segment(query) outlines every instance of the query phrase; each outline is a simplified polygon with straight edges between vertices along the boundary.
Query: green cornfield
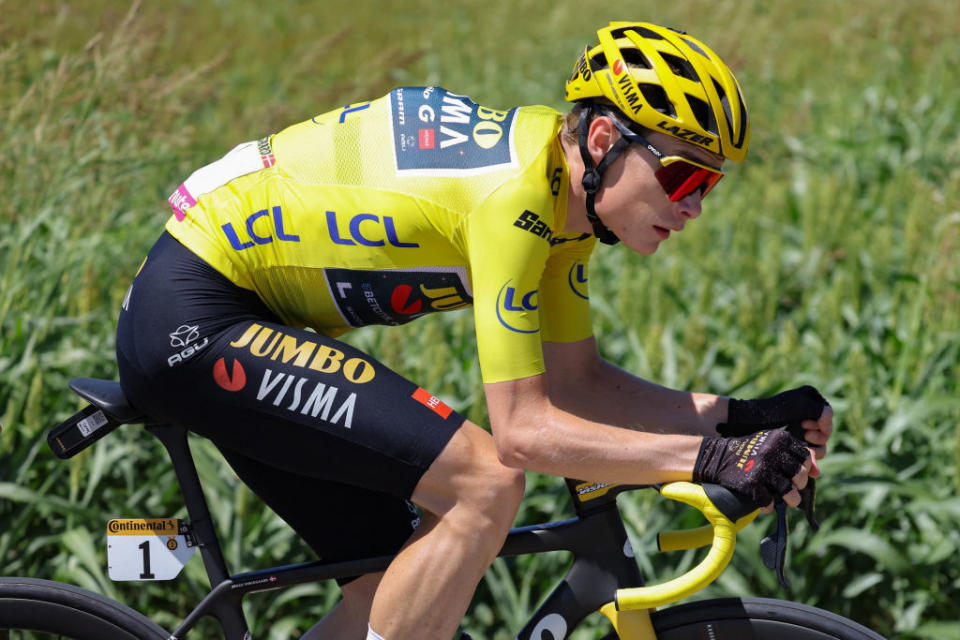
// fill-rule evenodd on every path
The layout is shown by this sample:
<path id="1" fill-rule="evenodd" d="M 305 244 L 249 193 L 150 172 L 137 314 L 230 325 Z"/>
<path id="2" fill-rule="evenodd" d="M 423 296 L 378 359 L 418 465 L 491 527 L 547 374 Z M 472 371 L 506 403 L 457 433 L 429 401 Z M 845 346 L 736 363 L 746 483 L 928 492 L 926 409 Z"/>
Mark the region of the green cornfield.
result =
<path id="1" fill-rule="evenodd" d="M 642 19 L 685 29 L 710 44 L 737 72 L 752 112 L 751 153 L 706 200 L 703 216 L 649 257 L 599 246 L 590 269 L 595 331 L 604 357 L 643 377 L 676 388 L 755 398 L 806 383 L 821 388 L 836 410 L 836 431 L 819 486 L 820 531 L 813 532 L 793 513 L 789 573 L 794 589 L 787 595 L 759 558 L 759 541 L 775 524 L 766 517 L 740 535 L 735 561 L 718 582 L 697 596 L 742 595 L 789 598 L 840 613 L 895 639 L 960 639 L 960 14 L 955 0 L 678 0 L 674 2 L 355 0 L 351 3 L 235 0 L 0 0 L 0 575 L 43 577 L 71 583 L 117 598 L 171 629 L 209 587 L 197 558 L 174 583 L 113 583 L 106 577 L 105 524 L 114 517 L 185 517 L 169 463 L 158 442 L 136 427 L 124 427 L 70 461 L 57 460 L 46 447 L 45 432 L 83 405 L 66 387 L 71 376 L 115 378 L 114 333 L 117 313 L 130 280 L 170 213 L 165 198 L 188 174 L 236 146 L 338 106 L 384 94 L 393 86 L 438 84 L 493 107 L 543 103 L 564 111 L 562 87 L 577 55 L 608 20 Z M 397 329 L 367 327 L 346 337 L 479 423 L 487 424 L 470 311 L 435 315 Z M 238 481 L 211 445 L 196 440 L 197 462 L 231 568 L 242 570 L 312 559 L 310 551 Z M 497 561 L 481 584 L 463 627 L 477 639 L 510 640 L 570 560 L 559 554 Z M 645 491 L 620 498 L 643 571 L 661 581 L 692 567 L 703 552 L 657 553 L 653 535 L 662 527 L 696 526 L 698 517 Z M 335 584 L 312 584 L 246 601 L 254 638 L 296 638 L 338 600 Z M 572 515 L 562 480 L 529 473 L 527 495 L 518 525 Z M 598 638 L 606 624 L 598 616 L 576 639 Z M 209 624 L 197 636 L 217 637 Z"/>

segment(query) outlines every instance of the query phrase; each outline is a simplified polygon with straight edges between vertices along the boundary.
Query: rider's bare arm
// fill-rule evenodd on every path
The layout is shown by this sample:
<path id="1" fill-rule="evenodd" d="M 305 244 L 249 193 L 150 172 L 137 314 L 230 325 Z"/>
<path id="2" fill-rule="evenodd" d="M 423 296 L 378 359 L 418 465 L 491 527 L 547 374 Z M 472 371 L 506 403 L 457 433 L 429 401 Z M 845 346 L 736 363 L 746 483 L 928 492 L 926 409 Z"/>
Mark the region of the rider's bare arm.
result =
<path id="1" fill-rule="evenodd" d="M 543 347 L 550 398 L 555 405 L 578 416 L 607 424 L 656 433 L 664 433 L 717 436 L 716 426 L 727 418 L 727 398 L 705 393 L 693 393 L 674 390 L 637 377 L 602 359 L 599 354 L 593 337 L 576 342 L 566 343 L 544 342 Z"/>
<path id="2" fill-rule="evenodd" d="M 581 417 L 561 408 L 551 400 L 547 373 L 520 379 L 486 384 L 485 390 L 493 434 L 499 456 L 504 465 L 555 475 L 594 481 L 628 484 L 649 484 L 681 480 L 690 480 L 702 439 L 688 435 L 656 434 L 620 428 Z"/>

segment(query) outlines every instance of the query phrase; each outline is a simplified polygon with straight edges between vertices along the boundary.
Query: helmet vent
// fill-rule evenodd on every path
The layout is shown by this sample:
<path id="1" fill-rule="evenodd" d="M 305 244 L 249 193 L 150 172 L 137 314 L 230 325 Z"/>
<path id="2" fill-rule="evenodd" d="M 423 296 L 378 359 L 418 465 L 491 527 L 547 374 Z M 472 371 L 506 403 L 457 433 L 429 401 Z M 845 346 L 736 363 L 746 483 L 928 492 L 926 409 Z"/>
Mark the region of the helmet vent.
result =
<path id="1" fill-rule="evenodd" d="M 615 29 L 610 32 L 611 36 L 615 39 L 624 38 L 627 32 L 634 32 L 644 38 L 648 39 L 663 40 L 664 38 L 659 34 L 647 28 L 636 26 L 629 26 Z"/>
<path id="2" fill-rule="evenodd" d="M 669 100 L 663 88 L 657 85 L 651 84 L 638 84 L 639 88 L 645 99 L 655 110 L 675 119 L 676 113 L 673 105 Z"/>
<path id="3" fill-rule="evenodd" d="M 687 38 L 683 38 L 684 42 L 689 45 L 692 49 L 700 54 L 706 58 L 712 61 L 712 59 L 698 44 L 691 40 Z"/>
<path id="4" fill-rule="evenodd" d="M 644 54 L 639 49 L 631 48 L 626 48 L 621 50 L 624 61 L 627 65 L 646 69 L 650 69 L 652 66 Z"/>
<path id="5" fill-rule="evenodd" d="M 589 61 L 589 64 L 591 71 L 595 72 L 608 67 L 605 55 L 601 52 L 591 57 Z"/>
<path id="6" fill-rule="evenodd" d="M 692 81 L 699 83 L 699 78 L 688 61 L 680 57 L 665 53 L 661 53 L 662 58 L 667 62 L 674 74 Z"/>
<path id="7" fill-rule="evenodd" d="M 687 100 L 695 117 L 701 128 L 714 134 L 718 134 L 717 125 L 711 109 L 709 107 L 708 103 L 692 95 L 686 94 Z"/>
<path id="8" fill-rule="evenodd" d="M 747 126 L 748 116 L 746 110 L 745 103 L 741 94 L 740 95 L 739 88 L 737 94 L 739 106 L 741 127 L 740 128 L 740 135 L 738 140 L 735 145 L 738 148 L 742 148 L 745 142 L 745 138 L 747 130 Z"/>
<path id="9" fill-rule="evenodd" d="M 716 90 L 720 98 L 720 100 L 725 116 L 730 139 L 732 140 L 734 136 L 732 128 L 732 123 L 733 119 L 729 99 L 722 87 L 714 80 L 713 83 Z"/>

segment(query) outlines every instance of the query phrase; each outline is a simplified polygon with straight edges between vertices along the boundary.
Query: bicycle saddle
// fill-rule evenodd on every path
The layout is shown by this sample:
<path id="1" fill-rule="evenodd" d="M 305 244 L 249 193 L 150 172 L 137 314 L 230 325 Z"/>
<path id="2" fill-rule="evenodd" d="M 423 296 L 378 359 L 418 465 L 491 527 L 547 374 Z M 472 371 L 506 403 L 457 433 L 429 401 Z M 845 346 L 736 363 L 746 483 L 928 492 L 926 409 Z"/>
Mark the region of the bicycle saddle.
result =
<path id="1" fill-rule="evenodd" d="M 114 381 L 92 378 L 74 378 L 69 381 L 69 386 L 74 392 L 118 421 L 124 423 L 140 421 L 144 417 L 143 413 L 129 404 L 118 382 Z"/>

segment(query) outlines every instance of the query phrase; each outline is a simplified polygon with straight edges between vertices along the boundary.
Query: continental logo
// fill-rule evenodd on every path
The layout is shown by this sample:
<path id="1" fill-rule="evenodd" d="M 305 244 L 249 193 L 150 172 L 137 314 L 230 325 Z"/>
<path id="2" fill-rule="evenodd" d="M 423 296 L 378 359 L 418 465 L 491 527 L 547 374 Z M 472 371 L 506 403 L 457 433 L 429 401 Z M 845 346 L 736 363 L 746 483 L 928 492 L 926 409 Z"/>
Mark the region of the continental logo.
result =
<path id="1" fill-rule="evenodd" d="M 109 521 L 107 527 L 108 535 L 158 535 L 175 536 L 179 534 L 179 523 L 177 519 L 166 518 L 164 519 L 114 519 Z"/>
<path id="2" fill-rule="evenodd" d="M 376 374 L 374 366 L 367 360 L 357 357 L 347 358 L 343 351 L 308 340 L 298 341 L 296 337 L 253 322 L 238 339 L 230 343 L 231 347 L 247 351 L 256 358 L 264 358 L 327 374 L 339 373 L 348 381 L 357 384 L 364 384 L 373 380 Z"/>
<path id="3" fill-rule="evenodd" d="M 610 483 L 593 483 L 587 482 L 578 485 L 575 487 L 579 501 L 584 502 L 604 496 L 613 488 L 618 485 Z"/>

